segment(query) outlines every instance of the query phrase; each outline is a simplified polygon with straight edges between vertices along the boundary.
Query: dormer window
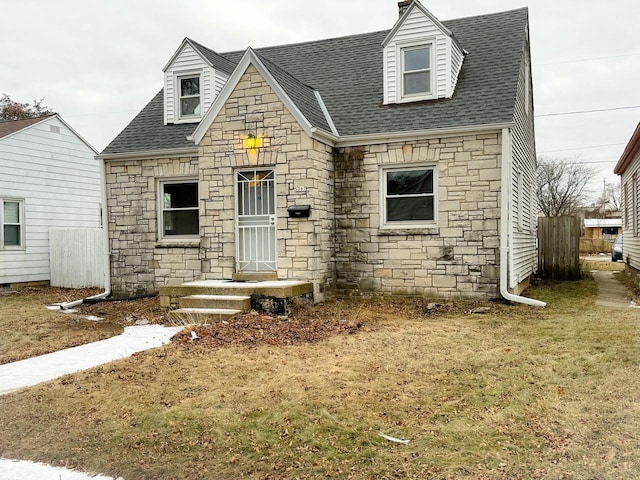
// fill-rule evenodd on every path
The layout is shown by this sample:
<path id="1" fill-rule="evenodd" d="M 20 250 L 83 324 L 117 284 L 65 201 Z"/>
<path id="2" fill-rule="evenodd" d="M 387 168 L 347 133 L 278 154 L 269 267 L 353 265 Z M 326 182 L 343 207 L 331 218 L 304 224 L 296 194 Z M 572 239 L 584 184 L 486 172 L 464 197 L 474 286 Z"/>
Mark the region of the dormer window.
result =
<path id="1" fill-rule="evenodd" d="M 431 45 L 421 45 L 421 46 L 402 48 L 402 81 L 403 97 L 417 95 L 427 95 L 431 93 L 432 86 L 431 75 Z"/>
<path id="2" fill-rule="evenodd" d="M 200 75 L 178 77 L 179 85 L 179 115 L 181 119 L 200 116 L 201 112 L 201 102 Z"/>

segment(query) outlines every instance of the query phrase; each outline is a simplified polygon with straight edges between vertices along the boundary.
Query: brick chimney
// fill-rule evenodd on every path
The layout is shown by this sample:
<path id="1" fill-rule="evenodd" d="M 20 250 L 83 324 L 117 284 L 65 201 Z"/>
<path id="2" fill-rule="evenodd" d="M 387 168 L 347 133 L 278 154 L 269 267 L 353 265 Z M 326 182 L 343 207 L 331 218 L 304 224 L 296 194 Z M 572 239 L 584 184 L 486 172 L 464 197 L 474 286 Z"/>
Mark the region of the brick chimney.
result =
<path id="1" fill-rule="evenodd" d="M 411 4 L 413 0 L 404 0 L 399 2 L 398 1 L 399 15 L 401 17 Z"/>

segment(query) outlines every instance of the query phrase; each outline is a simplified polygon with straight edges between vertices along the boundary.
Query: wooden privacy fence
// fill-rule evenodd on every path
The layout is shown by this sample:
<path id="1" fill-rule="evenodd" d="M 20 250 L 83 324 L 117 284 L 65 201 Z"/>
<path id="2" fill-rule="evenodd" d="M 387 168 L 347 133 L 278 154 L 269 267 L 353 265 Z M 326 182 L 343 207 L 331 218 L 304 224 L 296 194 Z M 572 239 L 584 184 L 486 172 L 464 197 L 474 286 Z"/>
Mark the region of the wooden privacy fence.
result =
<path id="1" fill-rule="evenodd" d="M 580 221 L 577 217 L 563 216 L 561 217 L 542 217 L 538 219 L 538 238 L 539 242 L 538 265 L 538 272 L 544 278 L 560 280 L 575 280 L 580 278 L 579 249 L 581 228 Z"/>
<path id="2" fill-rule="evenodd" d="M 103 231 L 99 228 L 87 228 L 83 229 L 51 229 L 49 233 L 50 267 L 50 285 L 60 287 L 71 288 L 106 287 L 106 280 L 104 264 L 104 258 L 106 246 Z"/>

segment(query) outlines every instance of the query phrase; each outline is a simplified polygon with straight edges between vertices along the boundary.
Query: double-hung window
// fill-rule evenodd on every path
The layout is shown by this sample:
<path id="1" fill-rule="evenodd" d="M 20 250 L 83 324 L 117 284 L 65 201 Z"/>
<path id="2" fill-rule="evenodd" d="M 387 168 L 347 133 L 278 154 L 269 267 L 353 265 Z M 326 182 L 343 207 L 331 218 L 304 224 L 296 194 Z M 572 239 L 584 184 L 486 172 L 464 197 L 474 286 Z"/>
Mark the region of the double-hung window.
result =
<path id="1" fill-rule="evenodd" d="M 436 221 L 436 193 L 437 183 L 435 166 L 427 167 L 395 168 L 382 170 L 382 224 L 387 227 L 396 226 L 400 227 L 433 225 Z"/>
<path id="2" fill-rule="evenodd" d="M 191 180 L 167 181 L 160 181 L 160 239 L 181 238 L 197 238 L 199 234 L 198 184 L 196 179 Z"/>
<path id="3" fill-rule="evenodd" d="M 421 45 L 401 48 L 402 74 L 402 97 L 417 97 L 428 96 L 432 94 L 431 44 Z"/>
<path id="4" fill-rule="evenodd" d="M 24 201 L 21 199 L 11 199 L 5 198 L 0 200 L 0 223 L 1 227 L 0 234 L 0 249 L 24 249 Z"/>
<path id="5" fill-rule="evenodd" d="M 200 75 L 192 75 L 188 76 L 178 77 L 179 99 L 179 116 L 181 119 L 201 116 L 201 88 Z"/>

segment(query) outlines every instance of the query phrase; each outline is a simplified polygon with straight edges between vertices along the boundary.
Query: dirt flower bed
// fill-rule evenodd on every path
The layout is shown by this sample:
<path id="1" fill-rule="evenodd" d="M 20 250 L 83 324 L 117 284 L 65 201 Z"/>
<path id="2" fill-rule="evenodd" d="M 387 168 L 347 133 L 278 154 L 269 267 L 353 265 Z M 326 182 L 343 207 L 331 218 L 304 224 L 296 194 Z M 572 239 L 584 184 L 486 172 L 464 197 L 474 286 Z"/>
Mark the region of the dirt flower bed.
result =
<path id="1" fill-rule="evenodd" d="M 231 345 L 255 346 L 265 344 L 282 346 L 317 342 L 335 335 L 351 335 L 363 331 L 370 331 L 377 328 L 381 322 L 401 318 L 432 318 L 450 315 L 483 314 L 499 310 L 501 305 L 485 301 L 464 301 L 440 303 L 419 298 L 375 298 L 363 299 L 354 298 L 346 300 L 319 304 L 301 303 L 294 305 L 291 314 L 286 316 L 271 316 L 254 311 L 236 316 L 228 320 L 206 325 L 188 327 L 173 338 L 173 343 L 186 350 L 196 346 L 214 349 Z"/>
<path id="2" fill-rule="evenodd" d="M 109 299 L 109 301 L 103 301 L 96 303 L 83 303 L 77 307 L 78 312 L 83 315 L 93 315 L 108 321 L 120 322 L 125 326 L 145 324 L 159 324 L 168 325 L 170 321 L 168 310 L 160 306 L 158 296 L 125 300 Z"/>

